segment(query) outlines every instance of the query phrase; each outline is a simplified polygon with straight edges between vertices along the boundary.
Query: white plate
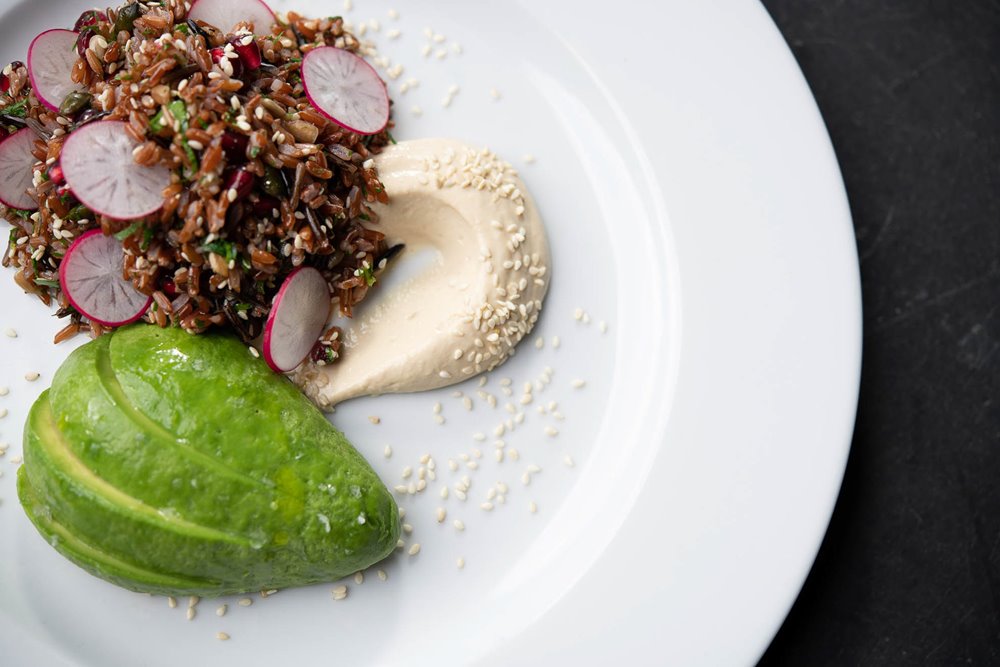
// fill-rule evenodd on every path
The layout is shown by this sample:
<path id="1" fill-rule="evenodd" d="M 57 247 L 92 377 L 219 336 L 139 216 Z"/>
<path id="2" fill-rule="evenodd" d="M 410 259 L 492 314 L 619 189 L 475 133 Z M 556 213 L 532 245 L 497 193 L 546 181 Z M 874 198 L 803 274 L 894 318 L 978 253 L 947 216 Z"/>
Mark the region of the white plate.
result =
<path id="1" fill-rule="evenodd" d="M 482 665 L 605 664 L 750 665 L 761 655 L 794 599 L 818 549 L 839 487 L 853 424 L 860 364 L 860 298 L 854 239 L 837 165 L 817 109 L 787 47 L 761 7 L 748 1 L 581 3 L 476 3 L 454 0 L 404 7 L 395 22 L 382 1 L 359 0 L 349 19 L 379 19 L 378 44 L 406 72 L 394 83 L 399 138 L 445 135 L 489 145 L 518 164 L 544 215 L 554 250 L 554 280 L 540 328 L 545 349 L 524 348 L 485 387 L 502 399 L 496 412 L 478 398 L 471 414 L 449 393 L 360 400 L 344 406 L 334 418 L 391 484 L 426 451 L 440 463 L 431 492 L 402 500 L 423 551 L 387 563 L 388 583 L 370 573 L 341 603 L 331 600 L 329 585 L 278 593 L 216 617 L 214 601 L 202 601 L 195 621 L 185 621 L 185 600 L 177 607 L 97 581 L 65 561 L 39 539 L 16 504 L 13 464 L 25 411 L 68 351 L 48 342 L 60 325 L 2 276 L 0 328 L 17 327 L 18 339 L 0 338 L 0 378 L 11 387 L 0 437 L 14 444 L 0 466 L 0 620 L 3 664 L 38 665 L 292 664 L 304 660 L 351 665 L 478 664 Z M 524 424 L 506 438 L 522 459 L 496 464 L 491 443 L 470 439 L 505 417 L 500 381 L 535 379 L 548 364 L 554 379 L 538 398 L 558 401 L 564 423 L 528 411 Z M 22 58 L 31 37 L 44 28 L 68 24 L 93 1 L 6 3 L 0 15 L 2 58 Z M 484 454 L 467 502 L 439 499 L 436 484 L 457 478 L 443 462 L 481 445 Z M 496 481 L 508 483 L 507 503 L 490 514 L 477 508 Z M 421 54 L 426 26 L 447 37 L 426 59 Z M 329 1 L 275 2 L 277 8 L 319 12 Z M 527 487 L 519 479 L 531 462 L 544 468 Z M 431 405 L 443 402 L 446 425 L 433 423 Z M 449 109 L 440 104 L 452 83 L 461 87 Z M 400 95 L 399 83 L 416 76 L 420 86 Z M 591 325 L 573 320 L 577 306 L 589 311 Z M 443 526 L 432 517 L 439 504 L 450 512 Z M 43 372 L 33 385 L 21 378 L 30 369 Z M 548 422 L 561 430 L 555 439 L 541 433 Z M 449 523 L 463 518 L 469 528 L 458 534 Z M 396 452 L 388 461 L 381 454 L 387 442 Z M 571 389 L 574 378 L 588 380 L 585 389 Z M 475 382 L 458 387 L 475 398 Z"/>

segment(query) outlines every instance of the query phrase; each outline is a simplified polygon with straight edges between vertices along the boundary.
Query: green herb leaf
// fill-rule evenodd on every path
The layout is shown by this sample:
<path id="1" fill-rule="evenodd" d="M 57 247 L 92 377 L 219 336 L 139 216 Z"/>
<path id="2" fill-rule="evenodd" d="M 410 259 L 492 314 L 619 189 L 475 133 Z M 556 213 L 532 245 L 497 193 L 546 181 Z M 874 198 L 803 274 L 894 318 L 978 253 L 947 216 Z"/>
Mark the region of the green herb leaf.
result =
<path id="1" fill-rule="evenodd" d="M 71 209 L 64 219 L 71 221 L 78 221 L 82 219 L 90 217 L 90 210 L 85 206 L 81 204 L 78 204 Z"/>
<path id="2" fill-rule="evenodd" d="M 227 262 L 235 260 L 237 256 L 237 250 L 235 244 L 222 240 L 217 240 L 204 245 L 199 250 L 204 251 L 212 252 L 225 258 Z"/>
<path id="3" fill-rule="evenodd" d="M 133 234 L 140 228 L 141 224 L 138 220 L 127 227 L 118 232 L 114 234 L 114 238 L 122 242 Z"/>
<path id="4" fill-rule="evenodd" d="M 59 280 L 52 280 L 39 278 L 35 278 L 34 281 L 37 285 L 43 286 L 51 288 L 60 288 L 61 286 Z"/>
<path id="5" fill-rule="evenodd" d="M 27 111 L 28 100 L 27 98 L 12 105 L 10 105 L 0 110 L 5 114 L 11 116 L 22 118 L 26 117 Z"/>

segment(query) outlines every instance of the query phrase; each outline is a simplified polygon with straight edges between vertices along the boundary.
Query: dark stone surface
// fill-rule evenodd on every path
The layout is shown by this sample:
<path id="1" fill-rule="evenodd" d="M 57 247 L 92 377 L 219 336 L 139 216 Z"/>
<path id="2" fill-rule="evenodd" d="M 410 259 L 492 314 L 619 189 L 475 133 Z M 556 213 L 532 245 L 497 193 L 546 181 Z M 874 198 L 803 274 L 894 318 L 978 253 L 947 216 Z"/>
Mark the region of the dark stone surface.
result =
<path id="1" fill-rule="evenodd" d="M 862 383 L 858 420 L 844 485 L 828 535 L 801 595 L 760 665 L 1000 665 L 1000 373 L 1000 1 L 975 0 L 764 0 L 804 71 L 826 121 L 839 158 L 853 212 L 862 272 L 865 329 Z"/>

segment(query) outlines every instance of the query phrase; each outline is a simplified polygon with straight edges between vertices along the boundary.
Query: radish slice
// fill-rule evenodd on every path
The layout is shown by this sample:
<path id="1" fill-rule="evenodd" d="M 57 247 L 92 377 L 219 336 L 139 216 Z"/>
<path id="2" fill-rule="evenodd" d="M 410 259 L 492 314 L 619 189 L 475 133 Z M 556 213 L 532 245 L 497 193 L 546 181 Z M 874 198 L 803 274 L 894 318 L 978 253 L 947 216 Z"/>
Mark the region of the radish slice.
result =
<path id="1" fill-rule="evenodd" d="M 67 183 L 81 203 L 99 213 L 120 220 L 139 218 L 157 211 L 163 204 L 163 190 L 171 184 L 171 172 L 166 166 L 141 166 L 134 161 L 133 151 L 138 145 L 125 130 L 126 123 L 121 121 L 101 121 L 87 124 L 72 132 L 64 143 L 60 160 Z"/>
<path id="2" fill-rule="evenodd" d="M 322 333 L 328 319 L 330 307 L 330 293 L 326 280 L 319 271 L 311 267 L 300 267 L 292 272 L 285 280 L 275 298 L 265 326 L 263 341 L 263 353 L 266 363 L 277 372 L 288 372 L 297 367 L 308 355 Z"/>
<path id="3" fill-rule="evenodd" d="M 368 135 L 378 133 L 386 127 L 389 117 L 389 99 L 385 85 L 373 68 L 362 58 L 346 50 L 328 46 L 314 49 L 305 56 L 301 64 L 301 74 L 303 86 L 311 104 L 324 115 L 351 132 Z"/>
<path id="4" fill-rule="evenodd" d="M 144 314 L 152 302 L 152 298 L 141 293 L 131 283 L 122 277 L 124 252 L 122 244 L 113 237 L 106 236 L 96 228 L 80 236 L 68 249 L 60 265 L 59 272 L 61 288 L 74 308 L 89 319 L 102 325 L 112 327 L 122 326 L 138 319 Z"/>
<path id="5" fill-rule="evenodd" d="M 33 187 L 33 167 L 36 161 L 31 151 L 36 135 L 30 128 L 24 128 L 4 139 L 0 145 L 0 201 L 8 207 L 24 210 L 34 210 L 38 208 L 37 199 L 26 192 Z"/>
<path id="6" fill-rule="evenodd" d="M 78 38 L 78 33 L 62 29 L 53 29 L 41 33 L 34 39 L 29 47 L 27 59 L 27 67 L 32 87 L 38 100 L 51 111 L 57 112 L 64 99 L 69 93 L 82 88 L 80 84 L 74 83 L 71 79 L 72 69 L 77 59 L 76 43 Z"/>
<path id="7" fill-rule="evenodd" d="M 253 23 L 255 33 L 261 35 L 271 34 L 271 29 L 277 21 L 273 12 L 262 0 L 195 0 L 188 14 L 189 19 L 200 20 L 225 32 L 230 32 L 240 21 L 249 21 Z"/>

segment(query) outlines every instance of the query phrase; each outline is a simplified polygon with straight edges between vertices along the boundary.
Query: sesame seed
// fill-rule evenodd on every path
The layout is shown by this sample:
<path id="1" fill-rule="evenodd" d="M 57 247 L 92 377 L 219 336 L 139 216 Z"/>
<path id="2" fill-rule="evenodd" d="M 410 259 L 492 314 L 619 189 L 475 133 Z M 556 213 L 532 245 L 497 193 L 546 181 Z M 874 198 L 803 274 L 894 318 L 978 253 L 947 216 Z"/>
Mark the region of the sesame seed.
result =
<path id="1" fill-rule="evenodd" d="M 442 410 L 442 404 L 439 402 L 435 402 L 432 409 L 433 409 L 434 414 L 440 414 Z"/>
<path id="2" fill-rule="evenodd" d="M 392 455 L 392 450 L 391 446 L 387 445 L 386 445 L 383 453 L 385 458 L 389 459 Z"/>
<path id="3" fill-rule="evenodd" d="M 412 534 L 413 530 L 413 526 L 411 524 L 405 523 L 403 524 L 402 525 L 402 529 L 404 533 L 408 534 Z"/>
<path id="4" fill-rule="evenodd" d="M 404 479 L 408 479 L 412 474 L 412 467 L 410 466 L 406 466 L 403 470 L 401 474 L 402 478 Z"/>
<path id="5" fill-rule="evenodd" d="M 554 437 L 558 435 L 558 430 L 551 426 L 546 426 L 544 430 L 545 435 L 550 437 Z"/>
<path id="6" fill-rule="evenodd" d="M 439 494 L 442 499 L 447 499 L 448 495 L 449 495 L 449 491 L 447 486 L 443 486 L 440 491 Z"/>
<path id="7" fill-rule="evenodd" d="M 526 471 L 532 474 L 540 473 L 542 470 L 540 467 L 535 464 L 531 464 L 527 467 Z"/>
<path id="8" fill-rule="evenodd" d="M 438 523 L 442 523 L 445 519 L 447 513 L 444 507 L 438 507 L 436 511 L 436 519 Z"/>
<path id="9" fill-rule="evenodd" d="M 535 343 L 535 348 L 541 350 L 539 349 L 543 349 L 544 345 L 544 338 L 540 336 L 536 338 Z"/>
<path id="10" fill-rule="evenodd" d="M 253 604 L 253 600 L 250 598 L 246 597 L 239 599 L 238 603 L 240 606 L 247 607 L 251 606 Z"/>
<path id="11" fill-rule="evenodd" d="M 17 338 L 18 334 L 16 330 L 12 328 L 7 328 L 5 331 L 5 335 L 10 338 Z"/>
<path id="12" fill-rule="evenodd" d="M 445 417 L 439 414 L 433 416 L 437 424 L 442 425 L 446 422 Z"/>
<path id="13" fill-rule="evenodd" d="M 583 308 L 577 307 L 574 311 L 573 316 L 576 321 L 582 321 L 584 314 Z"/>
<path id="14" fill-rule="evenodd" d="M 458 557 L 456 561 L 456 565 L 458 569 L 464 569 L 465 563 L 465 559 L 462 557 Z"/>
<path id="15" fill-rule="evenodd" d="M 226 604 L 221 604 L 216 610 L 216 615 L 220 617 L 224 616 L 226 613 L 228 609 L 228 605 Z"/>
<path id="16" fill-rule="evenodd" d="M 491 97 L 495 100 L 500 100 L 501 96 L 500 92 L 495 88 L 491 88 L 489 92 Z"/>
<path id="17" fill-rule="evenodd" d="M 8 411 L 7 408 L 0 408 L 0 418 L 4 418 L 8 415 Z"/>
<path id="18" fill-rule="evenodd" d="M 176 608 L 177 606 L 177 602 L 176 598 L 172 596 L 168 596 L 167 599 L 167 603 L 169 608 Z"/>
<path id="19" fill-rule="evenodd" d="M 421 546 L 419 543 L 413 543 L 409 548 L 407 553 L 411 556 L 415 556 L 420 552 Z"/>
<path id="20" fill-rule="evenodd" d="M 388 577 L 386 572 L 384 570 L 380 569 L 378 571 L 377 569 L 377 574 L 378 578 L 382 581 L 386 581 Z"/>
<path id="21" fill-rule="evenodd" d="M 186 613 L 186 617 L 188 621 L 192 621 L 195 617 L 196 616 L 196 612 L 195 608 L 188 608 Z"/>
<path id="22" fill-rule="evenodd" d="M 522 158 L 525 163 L 529 164 L 533 164 L 536 160 L 535 156 L 529 153 L 528 154 L 524 154 L 523 158 Z"/>
<path id="23" fill-rule="evenodd" d="M 502 449 L 496 449 L 494 452 L 494 457 L 497 462 L 502 462 L 504 458 L 504 453 Z"/>
<path id="24" fill-rule="evenodd" d="M 32 382 L 38 379 L 41 375 L 37 372 L 33 371 L 25 374 L 24 377 L 26 381 Z"/>
<path id="25" fill-rule="evenodd" d="M 480 505 L 481 509 L 485 511 L 492 511 L 494 508 L 494 504 L 491 502 L 485 502 Z"/>
<path id="26" fill-rule="evenodd" d="M 444 379 L 450 379 L 452 376 L 450 372 L 446 370 L 440 370 L 438 376 Z"/>
<path id="27" fill-rule="evenodd" d="M 375 424 L 375 425 L 380 424 L 380 417 L 376 416 L 369 416 L 368 419 L 370 423 Z"/>
<path id="28" fill-rule="evenodd" d="M 575 379 L 572 383 L 572 387 L 576 389 L 579 389 L 584 387 L 586 383 L 584 380 L 580 379 Z"/>
<path id="29" fill-rule="evenodd" d="M 507 456 L 510 460 L 514 461 L 518 461 L 520 457 L 518 449 L 511 448 L 507 450 Z"/>
<path id="30" fill-rule="evenodd" d="M 258 351 L 253 346 L 249 346 L 248 348 L 250 355 L 254 357 L 255 358 L 259 358 L 260 355 Z"/>
<path id="31" fill-rule="evenodd" d="M 538 508 L 537 504 L 533 501 L 531 501 L 528 506 L 531 513 L 535 513 L 537 512 Z"/>
<path id="32" fill-rule="evenodd" d="M 472 399 L 468 397 L 465 397 L 461 400 L 463 401 L 463 405 L 467 411 L 473 411 L 473 403 Z"/>
<path id="33" fill-rule="evenodd" d="M 364 576 L 363 572 L 359 571 L 357 572 L 356 572 L 354 576 L 354 580 L 357 585 L 359 585 L 363 584 L 364 580 Z"/>
<path id="34" fill-rule="evenodd" d="M 230 639 L 230 635 L 228 633 L 219 631 L 221 632 L 216 632 L 216 638 L 221 641 L 227 641 Z"/>
<path id="35" fill-rule="evenodd" d="M 465 527 L 464 522 L 459 519 L 454 519 L 453 524 L 454 528 L 459 531 L 464 531 Z"/>
<path id="36" fill-rule="evenodd" d="M 568 455 L 564 457 L 564 464 L 568 467 L 573 468 L 571 467 L 575 467 L 575 463 L 572 457 Z"/>
<path id="37" fill-rule="evenodd" d="M 457 462 L 452 459 L 448 459 L 448 465 L 451 471 L 453 471 L 453 472 L 458 470 L 458 466 Z"/>
<path id="38" fill-rule="evenodd" d="M 608 330 L 608 325 L 606 321 L 602 320 L 601 320 L 598 325 L 599 329 L 602 334 L 606 333 Z"/>
<path id="39" fill-rule="evenodd" d="M 332 591 L 333 600 L 337 601 L 342 600 L 347 598 L 349 590 L 346 585 L 342 585 L 335 587 Z"/>

